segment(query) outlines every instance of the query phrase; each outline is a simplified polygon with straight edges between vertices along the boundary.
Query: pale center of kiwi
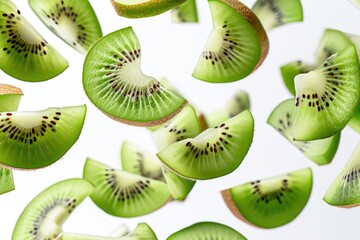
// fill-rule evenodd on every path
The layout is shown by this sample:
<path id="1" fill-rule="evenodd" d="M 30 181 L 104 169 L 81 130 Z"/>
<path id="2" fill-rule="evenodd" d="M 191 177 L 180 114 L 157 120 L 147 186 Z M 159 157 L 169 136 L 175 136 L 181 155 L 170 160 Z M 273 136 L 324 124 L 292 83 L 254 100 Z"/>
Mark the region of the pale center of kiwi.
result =
<path id="1" fill-rule="evenodd" d="M 219 137 L 219 131 L 212 129 L 208 129 L 206 130 L 196 137 L 196 143 L 197 143 L 201 146 L 205 146 L 209 141 L 211 139 L 218 139 Z M 194 144 L 195 146 L 195 143 Z"/>
<path id="2" fill-rule="evenodd" d="M 19 20 L 18 30 L 21 37 L 24 41 L 30 44 L 38 44 L 41 42 L 43 42 L 43 38 L 41 36 L 35 29 L 24 17 L 20 16 L 21 20 L 20 22 Z"/>
<path id="3" fill-rule="evenodd" d="M 140 179 L 141 181 L 141 177 L 137 175 L 131 174 L 124 171 L 120 171 L 122 172 L 115 172 L 115 174 L 116 182 L 123 188 L 131 187 L 135 185 Z"/>
<path id="4" fill-rule="evenodd" d="M 41 125 L 41 119 L 38 112 L 17 112 L 15 117 L 15 114 L 14 117 L 14 122 L 15 122 L 19 125 L 24 128 L 33 128 L 38 126 Z"/>
<path id="5" fill-rule="evenodd" d="M 214 28 L 211 33 L 205 45 L 205 50 L 208 51 L 219 52 L 221 47 L 221 44 L 218 44 L 223 42 L 223 38 L 221 30 Z"/>
<path id="6" fill-rule="evenodd" d="M 315 91 L 313 92 L 323 92 L 325 88 L 326 81 L 322 73 L 318 71 L 310 71 L 309 73 L 301 74 L 297 75 L 294 80 L 295 84 L 296 91 L 299 92 L 303 89 L 311 89 Z"/>
<path id="7" fill-rule="evenodd" d="M 121 68 L 119 70 L 121 74 L 121 81 L 126 84 L 128 84 L 132 86 L 136 86 L 140 88 L 149 86 L 150 81 L 148 80 L 153 79 L 153 78 L 146 75 L 142 72 L 140 64 L 140 60 L 139 58 L 134 60 L 131 64 L 127 64 L 125 65 Z"/>
<path id="8" fill-rule="evenodd" d="M 45 218 L 43 219 L 42 220 L 39 231 L 47 237 L 53 236 L 57 235 L 58 237 L 61 235 L 62 231 L 61 227 L 62 225 L 69 215 L 67 210 L 63 207 L 65 206 L 58 205 L 52 209 L 47 213 Z"/>
<path id="9" fill-rule="evenodd" d="M 70 39 L 77 39 L 77 38 L 79 34 L 79 29 L 77 24 L 71 19 L 65 15 L 62 15 L 60 20 L 59 20 L 57 25 L 52 22 L 54 27 L 56 27 L 57 32 L 59 32 L 62 36 L 66 36 Z"/>
<path id="10" fill-rule="evenodd" d="M 270 179 L 269 179 L 261 181 L 260 188 L 261 192 L 264 193 L 268 193 L 278 191 L 282 186 L 283 188 L 282 178 L 272 178 Z"/>

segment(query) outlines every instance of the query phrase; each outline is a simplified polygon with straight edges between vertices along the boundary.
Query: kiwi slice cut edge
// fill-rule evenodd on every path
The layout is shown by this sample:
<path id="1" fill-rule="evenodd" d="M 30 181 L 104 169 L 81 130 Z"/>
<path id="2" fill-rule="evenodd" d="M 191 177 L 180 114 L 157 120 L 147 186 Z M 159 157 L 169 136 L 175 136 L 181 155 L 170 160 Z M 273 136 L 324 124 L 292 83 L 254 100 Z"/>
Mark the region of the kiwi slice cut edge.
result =
<path id="1" fill-rule="evenodd" d="M 359 105 L 356 110 L 353 116 L 349 122 L 348 125 L 349 126 L 353 129 L 359 133 L 360 133 L 360 105 Z"/>

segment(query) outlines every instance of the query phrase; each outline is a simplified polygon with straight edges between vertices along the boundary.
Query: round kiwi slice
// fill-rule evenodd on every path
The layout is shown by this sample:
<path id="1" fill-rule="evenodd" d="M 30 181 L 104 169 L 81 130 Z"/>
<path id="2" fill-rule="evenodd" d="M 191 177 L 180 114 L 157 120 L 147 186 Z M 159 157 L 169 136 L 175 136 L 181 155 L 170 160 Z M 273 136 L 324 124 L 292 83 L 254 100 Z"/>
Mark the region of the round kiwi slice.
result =
<path id="1" fill-rule="evenodd" d="M 30 240 L 51 239 L 49 240 L 61 239 L 62 231 L 62 225 L 78 205 L 92 192 L 93 188 L 91 184 L 85 180 L 81 179 L 68 179 L 55 184 L 43 191 L 30 202 L 20 216 L 14 229 L 12 239 L 15 240 Z"/>
<path id="2" fill-rule="evenodd" d="M 302 5 L 300 0 L 257 0 L 253 6 L 252 9 L 259 19 L 266 30 L 270 30 L 277 27 L 293 22 L 299 22 L 303 21 L 303 12 Z"/>
<path id="3" fill-rule="evenodd" d="M 284 225 L 290 222 L 298 216 L 307 203 L 311 193 L 312 187 L 312 172 L 310 168 L 290 172 L 284 175 L 262 180 L 258 180 L 247 183 L 224 190 L 221 193 L 226 203 L 235 216 L 248 223 L 263 228 L 272 228 Z"/>
<path id="4" fill-rule="evenodd" d="M 354 45 L 350 46 L 329 58 L 320 66 L 317 69 L 306 74 L 297 75 L 295 79 L 296 94 L 294 120 L 291 134 L 295 140 L 299 140 L 303 141 L 320 139 L 329 137 L 343 129 L 350 120 L 358 105 L 360 98 L 360 69 L 357 51 Z"/>
<path id="5" fill-rule="evenodd" d="M 286 100 L 282 102 L 273 110 L 268 119 L 267 122 L 277 130 L 281 134 L 286 138 L 294 145 L 307 157 L 319 165 L 328 164 L 331 162 L 337 150 L 339 144 L 340 138 L 340 132 L 328 138 L 318 140 L 308 141 L 292 141 L 293 138 L 290 133 L 292 128 L 293 120 L 293 114 L 295 110 L 294 101 L 296 101 L 292 98 Z"/>
<path id="6" fill-rule="evenodd" d="M 140 61 L 141 49 L 136 35 L 130 26 L 109 34 L 95 43 L 87 55 L 85 61 L 83 71 L 83 83 L 85 91 L 90 100 L 102 111 L 110 117 L 116 120 L 127 124 L 139 126 L 151 126 L 158 125 L 174 117 L 186 104 L 186 100 L 163 87 L 157 80 L 142 73 L 140 66 Z"/>
<path id="7" fill-rule="evenodd" d="M 262 25 L 254 13 L 242 3 L 236 0 L 209 0 L 209 4 L 212 16 L 213 25 L 213 29 L 205 45 L 205 49 L 200 57 L 193 73 L 194 77 L 207 82 L 220 83 L 236 81 L 244 78 L 256 69 L 263 61 L 268 53 L 269 45 L 267 35 Z"/>
<path id="8" fill-rule="evenodd" d="M 68 44 L 81 53 L 85 54 L 98 39 L 102 37 L 102 31 L 95 13 L 91 5 L 88 0 L 57 0 L 53 1 L 43 0 L 29 0 L 30 7 L 47 27 Z"/>
<path id="9" fill-rule="evenodd" d="M 169 236 L 166 240 L 203 240 L 207 239 L 216 240 L 247 240 L 244 236 L 232 228 L 223 224 L 214 222 L 200 222 L 195 224 L 194 224 L 178 231 Z"/>
<path id="10" fill-rule="evenodd" d="M 144 215 L 152 212 L 158 209 L 167 203 L 170 199 L 170 193 L 165 183 L 155 180 L 123 171 L 114 169 L 106 165 L 91 159 L 87 158 L 84 168 L 83 177 L 91 182 L 95 188 L 90 197 L 96 205 L 109 214 L 114 216 L 125 217 L 134 217 Z"/>
<path id="11" fill-rule="evenodd" d="M 0 67 L 3 71 L 11 76 L 20 80 L 32 82 L 44 81 L 52 78 L 63 72 L 68 66 L 68 62 L 45 40 L 43 38 L 23 16 L 14 4 L 10 0 L 1 1 L 0 8 L 0 27 L 1 31 L 0 44 L 1 45 L 0 54 L 1 60 Z"/>
<path id="12" fill-rule="evenodd" d="M 0 164 L 13 168 L 22 169 L 33 169 L 45 167 L 53 163 L 62 157 L 72 146 L 77 140 L 81 132 L 86 114 L 86 105 L 80 106 L 57 108 L 50 108 L 42 111 L 26 112 L 0 112 Z"/>
<path id="13" fill-rule="evenodd" d="M 353 116 L 349 122 L 348 125 L 349 126 L 355 130 L 359 133 L 360 133 L 360 105 L 359 105 L 356 110 Z"/>
<path id="14" fill-rule="evenodd" d="M 112 5 L 119 16 L 130 18 L 141 18 L 154 16 L 162 13 L 169 10 L 174 7 L 180 4 L 185 2 L 187 0 L 139 0 L 135 1 L 131 0 L 111 0 Z"/>
<path id="15" fill-rule="evenodd" d="M 181 23 L 188 22 L 197 23 L 198 21 L 198 16 L 197 12 L 196 1 L 194 0 L 187 0 L 186 2 L 179 5 L 171 9 L 171 16 L 172 22 L 177 23 Z"/>
<path id="16" fill-rule="evenodd" d="M 214 128 L 209 128 L 194 138 L 191 138 L 174 143 L 158 153 L 157 155 L 166 166 L 178 174 L 186 178 L 195 179 L 209 179 L 222 176 L 232 172 L 238 167 L 246 155 L 252 142 L 254 130 L 254 121 L 252 115 L 248 109 Z"/>
<path id="17" fill-rule="evenodd" d="M 360 173 L 360 144 L 358 144 L 353 153 L 350 159 L 343 169 L 333 182 L 327 191 L 323 199 L 326 202 L 331 205 L 339 207 L 343 207 L 347 208 L 359 206 L 360 204 L 360 190 L 359 192 L 360 184 L 360 177 L 359 179 Z"/>

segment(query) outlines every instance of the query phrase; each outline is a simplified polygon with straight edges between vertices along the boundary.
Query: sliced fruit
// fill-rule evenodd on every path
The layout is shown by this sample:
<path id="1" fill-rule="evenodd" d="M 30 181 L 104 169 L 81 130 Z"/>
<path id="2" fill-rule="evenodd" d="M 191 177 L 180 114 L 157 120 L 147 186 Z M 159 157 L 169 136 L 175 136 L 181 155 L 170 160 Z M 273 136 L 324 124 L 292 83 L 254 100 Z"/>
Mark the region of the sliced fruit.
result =
<path id="1" fill-rule="evenodd" d="M 47 27 L 68 44 L 81 53 L 86 54 L 90 48 L 102 35 L 101 28 L 95 13 L 91 5 L 88 0 L 57 0 L 53 1 L 43 0 L 29 0 L 30 7 Z"/>
<path id="2" fill-rule="evenodd" d="M 238 115 L 222 123 L 217 128 L 209 128 L 194 138 L 185 140 L 172 144 L 157 154 L 161 161 L 169 168 L 183 177 L 193 179 L 209 179 L 222 176 L 232 172 L 238 167 L 246 155 L 252 142 L 254 130 L 254 121 L 252 115 L 248 109 Z"/>
<path id="3" fill-rule="evenodd" d="M 267 122 L 277 130 L 281 134 L 300 150 L 304 155 L 319 165 L 328 164 L 331 162 L 337 150 L 339 144 L 340 138 L 340 132 L 336 133 L 335 135 L 325 139 L 310 141 L 293 141 L 293 138 L 290 133 L 292 128 L 295 107 L 294 105 L 295 99 L 291 98 L 280 103 L 272 112 L 269 117 Z"/>
<path id="4" fill-rule="evenodd" d="M 114 169 L 104 164 L 88 158 L 86 161 L 84 168 L 83 177 L 91 182 L 95 188 L 90 197 L 96 205 L 109 214 L 114 216 L 125 217 L 134 217 L 144 215 L 154 211 L 166 204 L 170 199 L 170 194 L 166 184 L 162 182 L 123 171 Z"/>
<path id="5" fill-rule="evenodd" d="M 32 112 L 0 112 L 0 163 L 12 168 L 27 169 L 33 169 L 45 167 L 53 163 L 62 157 L 73 145 L 78 139 L 82 129 L 86 113 L 86 105 L 80 106 L 57 108 L 50 108 L 42 111 Z"/>
<path id="6" fill-rule="evenodd" d="M 172 22 L 179 23 L 186 22 L 190 22 L 197 23 L 198 21 L 198 16 L 197 12 L 196 1 L 194 0 L 187 0 L 186 2 L 179 5 L 171 9 L 171 16 Z"/>
<path id="7" fill-rule="evenodd" d="M 51 186 L 42 192 L 30 202 L 20 216 L 14 229 L 12 239 L 14 240 L 57 239 L 61 239 L 62 231 L 62 226 L 69 216 L 80 203 L 92 192 L 93 188 L 90 183 L 82 179 L 67 179 L 69 180 L 62 181 Z"/>
<path id="8" fill-rule="evenodd" d="M 196 182 L 192 180 L 184 178 L 176 174 L 167 168 L 167 167 L 163 166 L 162 171 L 163 169 L 163 174 L 164 176 L 170 192 L 173 199 L 181 201 L 186 199 L 186 198 L 193 188 Z"/>
<path id="9" fill-rule="evenodd" d="M 213 25 L 213 29 L 205 45 L 205 49 L 200 57 L 193 73 L 194 77 L 207 82 L 220 83 L 236 81 L 244 78 L 256 69 L 263 61 L 268 53 L 269 45 L 267 36 L 265 31 L 259 20 L 253 12 L 243 4 L 236 0 L 209 0 L 209 4 L 212 16 Z"/>
<path id="10" fill-rule="evenodd" d="M 12 170 L 6 168 L 0 167 L 0 195 L 14 190 L 15 188 L 13 177 L 13 175 Z"/>
<path id="11" fill-rule="evenodd" d="M 102 111 L 108 116 L 115 120 L 131 125 L 142 126 L 155 126 L 167 121 L 176 115 L 186 104 L 186 100 L 163 87 L 157 80 L 142 73 L 140 66 L 140 58 L 141 52 L 140 45 L 136 36 L 131 27 L 128 27 L 109 34 L 98 41 L 93 46 L 86 57 L 83 70 L 83 83 L 85 91 L 90 100 Z"/>
<path id="12" fill-rule="evenodd" d="M 295 140 L 299 140 L 303 141 L 320 139 L 329 137 L 342 130 L 350 120 L 358 105 L 360 98 L 360 68 L 356 47 L 352 45 L 329 58 L 320 66 L 317 69 L 306 74 L 301 74 L 295 77 L 296 98 L 293 127 L 292 126 L 291 134 Z"/>
<path id="13" fill-rule="evenodd" d="M 353 116 L 349 122 L 348 125 L 359 133 L 360 133 L 360 105 L 359 105 L 356 110 Z"/>
<path id="14" fill-rule="evenodd" d="M 221 192 L 225 202 L 236 217 L 250 224 L 263 228 L 272 228 L 284 225 L 290 222 L 298 216 L 307 203 L 311 193 L 312 187 L 312 172 L 310 168 L 294 171 L 284 175 L 262 180 L 258 180 L 247 183 L 224 190 Z"/>

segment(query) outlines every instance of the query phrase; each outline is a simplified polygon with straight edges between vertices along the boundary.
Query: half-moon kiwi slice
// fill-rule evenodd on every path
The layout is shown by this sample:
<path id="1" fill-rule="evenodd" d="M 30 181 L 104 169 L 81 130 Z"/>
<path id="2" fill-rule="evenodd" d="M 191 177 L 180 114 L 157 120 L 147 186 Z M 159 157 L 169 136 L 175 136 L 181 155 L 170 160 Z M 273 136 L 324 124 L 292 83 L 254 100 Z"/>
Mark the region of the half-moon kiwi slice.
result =
<path id="1" fill-rule="evenodd" d="M 306 74 L 297 75 L 295 79 L 296 94 L 294 120 L 291 134 L 295 140 L 299 140 L 303 141 L 320 139 L 329 137 L 343 129 L 350 120 L 358 106 L 360 98 L 360 69 L 357 51 L 353 44 L 338 53 L 333 55 L 329 58 L 320 66 L 317 69 Z"/>
<path id="2" fill-rule="evenodd" d="M 172 22 L 177 23 L 182 23 L 186 22 L 186 23 L 190 22 L 191 23 L 196 23 L 198 22 L 198 18 L 196 2 L 195 0 L 187 0 L 186 2 L 179 5 L 171 9 L 171 16 Z"/>
<path id="3" fill-rule="evenodd" d="M 193 73 L 194 77 L 207 82 L 220 83 L 236 81 L 244 78 L 256 69 L 263 61 L 268 53 L 269 45 L 267 36 L 265 31 L 259 20 L 253 12 L 243 4 L 236 0 L 209 0 L 209 4 L 212 16 L 213 25 L 213 29 L 205 45 L 205 49 L 200 57 Z"/>
<path id="4" fill-rule="evenodd" d="M 95 43 L 86 57 L 83 70 L 83 83 L 85 91 L 90 100 L 101 110 L 107 115 L 113 119 L 127 124 L 141 126 L 151 126 L 158 125 L 174 117 L 186 104 L 186 100 L 163 87 L 157 80 L 152 77 L 144 75 L 140 67 L 141 51 L 139 42 L 136 35 L 130 26 L 109 34 Z"/>
<path id="5" fill-rule="evenodd" d="M 360 186 L 360 144 L 358 144 L 353 153 L 350 159 L 346 165 L 340 173 L 336 178 L 327 191 L 323 199 L 324 201 L 333 206 L 349 208 L 350 207 L 355 207 L 360 205 L 360 190 L 359 192 Z"/>
<path id="6" fill-rule="evenodd" d="M 169 10 L 174 7 L 180 4 L 185 2 L 187 0 L 135 0 L 137 1 L 131 0 L 111 0 L 111 2 L 116 11 L 119 16 L 130 18 L 141 18 L 154 16 L 162 13 Z"/>
<path id="7" fill-rule="evenodd" d="M 45 167 L 53 163 L 62 157 L 73 145 L 78 139 L 82 129 L 86 113 L 86 105 L 80 106 L 57 108 L 50 108 L 42 111 L 26 112 L 0 112 L 0 164 L 13 168 L 22 169 L 33 169 Z"/>
<path id="8" fill-rule="evenodd" d="M 23 16 L 14 4 L 8 0 L 0 2 L 0 52 L 1 62 L 0 67 L 3 71 L 11 76 L 20 80 L 32 82 L 44 81 L 52 78 L 63 72 L 68 66 L 68 62 L 45 40 L 43 38 Z"/>
<path id="9" fill-rule="evenodd" d="M 221 193 L 227 205 L 234 215 L 240 219 L 250 224 L 263 228 L 272 228 L 284 225 L 290 222 L 297 217 L 306 205 L 310 196 L 312 189 L 312 172 L 310 168 L 294 171 L 284 175 L 266 179 L 264 180 L 258 180 L 247 183 L 224 190 Z"/>
<path id="10" fill-rule="evenodd" d="M 85 54 L 98 39 L 102 37 L 102 33 L 101 28 L 95 13 L 91 5 L 88 0 L 57 0 L 53 1 L 43 0 L 29 0 L 30 7 L 47 27 L 68 44 L 81 53 Z"/>
<path id="11" fill-rule="evenodd" d="M 252 115 L 248 109 L 214 128 L 209 128 L 194 138 L 183 140 L 172 144 L 157 154 L 161 161 L 169 168 L 181 176 L 192 179 L 209 179 L 219 177 L 230 173 L 238 167 L 246 155 L 252 142 L 254 130 L 254 121 Z"/>
<path id="12" fill-rule="evenodd" d="M 267 122 L 277 130 L 281 134 L 300 150 L 304 155 L 319 165 L 328 164 L 331 162 L 337 150 L 339 144 L 340 138 L 340 132 L 328 138 L 318 140 L 308 141 L 293 141 L 293 138 L 290 133 L 292 128 L 293 120 L 293 114 L 295 110 L 294 101 L 296 101 L 292 98 L 286 100 L 282 102 L 273 110 L 268 119 Z"/>
<path id="13" fill-rule="evenodd" d="M 158 209 L 167 203 L 171 198 L 168 188 L 165 183 L 152 179 L 119 170 L 116 170 L 104 164 L 88 158 L 84 166 L 83 177 L 91 182 L 95 188 L 90 197 L 97 206 L 109 214 L 114 216 L 125 217 L 134 217 L 144 215 L 152 212 Z"/>
<path id="14" fill-rule="evenodd" d="M 218 223 L 214 222 L 200 222 L 195 224 L 194 224 L 178 231 L 169 236 L 166 240 L 203 240 L 207 239 L 220 240 L 248 240 L 244 236 L 237 231 L 230 227 L 223 224 Z"/>
<path id="15" fill-rule="evenodd" d="M 62 231 L 62 226 L 69 216 L 80 203 L 92 192 L 93 188 L 91 184 L 87 181 L 82 179 L 68 179 L 55 184 L 51 186 L 42 192 L 30 202 L 20 216 L 14 229 L 12 239 L 15 240 L 28 240 L 51 239 L 61 239 Z"/>

